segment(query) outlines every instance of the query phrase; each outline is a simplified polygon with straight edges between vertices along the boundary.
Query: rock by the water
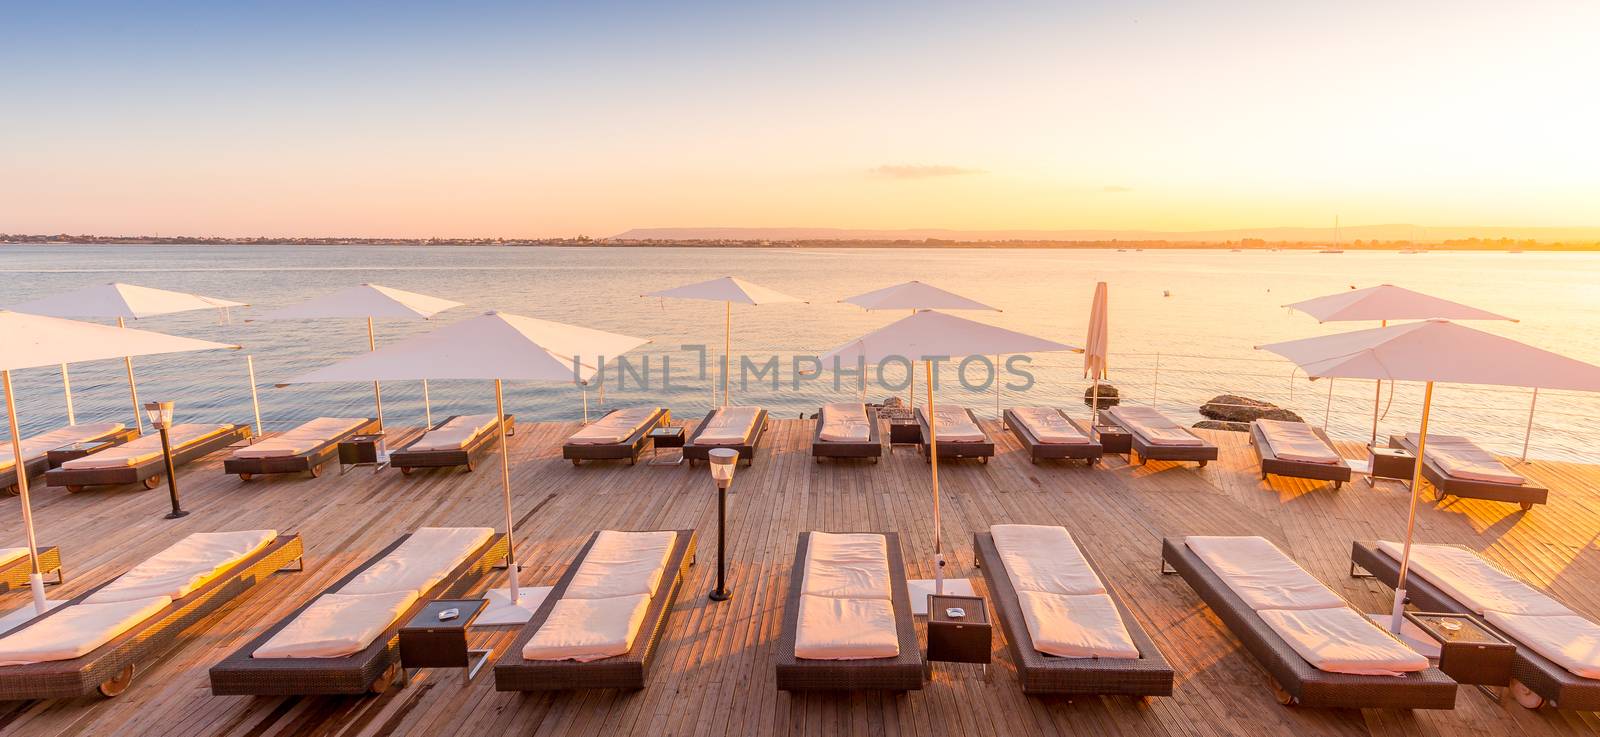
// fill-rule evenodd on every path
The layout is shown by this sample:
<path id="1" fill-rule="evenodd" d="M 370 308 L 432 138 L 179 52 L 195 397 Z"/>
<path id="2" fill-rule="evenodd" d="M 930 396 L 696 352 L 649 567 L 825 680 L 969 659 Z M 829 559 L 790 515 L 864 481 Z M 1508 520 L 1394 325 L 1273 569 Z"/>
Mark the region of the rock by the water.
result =
<path id="1" fill-rule="evenodd" d="M 1213 420 L 1204 420 L 1194 424 L 1193 427 L 1197 429 L 1206 429 L 1241 432 L 1247 432 L 1249 428 L 1248 423 Z"/>
<path id="2" fill-rule="evenodd" d="M 1299 415 L 1271 403 L 1237 395 L 1223 394 L 1214 397 L 1200 407 L 1199 413 L 1208 419 L 1237 423 L 1247 423 L 1256 419 L 1267 419 L 1300 422 L 1305 421 Z"/>
<path id="3" fill-rule="evenodd" d="M 1116 406 L 1120 403 L 1120 395 L 1118 389 L 1112 385 L 1103 383 L 1098 385 L 1098 406 L 1094 406 L 1095 403 L 1096 387 L 1092 386 L 1084 390 L 1084 402 L 1086 406 L 1093 406 L 1098 409 Z"/>

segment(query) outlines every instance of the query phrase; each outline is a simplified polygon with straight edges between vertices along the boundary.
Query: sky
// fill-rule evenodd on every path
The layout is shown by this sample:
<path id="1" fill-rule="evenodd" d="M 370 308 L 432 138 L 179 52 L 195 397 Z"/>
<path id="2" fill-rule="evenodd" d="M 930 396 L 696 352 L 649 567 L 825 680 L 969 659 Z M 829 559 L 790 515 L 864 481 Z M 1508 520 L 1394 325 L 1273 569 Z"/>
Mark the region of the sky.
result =
<path id="1" fill-rule="evenodd" d="M 609 236 L 631 228 L 697 226 L 998 229 L 1111 228 L 1178 230 L 1370 224 L 1600 226 L 1599 2 L 1587 1 L 1118 2 L 660 3 L 3 3 L 0 18 L 0 232 L 301 236 L 492 237 Z"/>

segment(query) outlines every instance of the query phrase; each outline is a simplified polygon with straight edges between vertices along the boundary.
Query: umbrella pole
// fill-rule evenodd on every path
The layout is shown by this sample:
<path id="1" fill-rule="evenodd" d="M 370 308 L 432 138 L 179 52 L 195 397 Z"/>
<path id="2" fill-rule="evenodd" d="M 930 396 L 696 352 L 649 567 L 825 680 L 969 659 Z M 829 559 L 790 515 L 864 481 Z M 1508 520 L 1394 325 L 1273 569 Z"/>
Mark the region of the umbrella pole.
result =
<path id="1" fill-rule="evenodd" d="M 130 391 L 130 395 L 136 421 L 136 428 L 142 436 L 143 433 L 143 415 L 137 392 L 132 361 L 131 357 L 125 356 L 124 358 L 126 373 Z M 117 317 L 118 328 L 125 328 L 123 317 Z"/>
<path id="2" fill-rule="evenodd" d="M 425 378 L 422 382 L 422 392 L 425 410 L 425 422 L 428 427 L 432 427 L 431 412 L 431 404 L 428 381 Z"/>
<path id="3" fill-rule="evenodd" d="M 914 411 L 915 407 L 915 375 L 914 364 L 908 363 L 908 384 L 907 411 Z M 916 311 L 914 308 L 911 312 L 912 316 L 916 315 Z M 881 379 L 881 365 L 880 367 L 880 381 Z"/>
<path id="4" fill-rule="evenodd" d="M 375 380 L 373 383 L 375 398 L 375 405 L 379 431 L 383 431 L 383 415 L 380 382 Z M 369 340 L 369 351 L 375 351 L 375 338 L 372 319 L 370 315 L 367 319 L 367 329 Z"/>
<path id="5" fill-rule="evenodd" d="M 1376 381 L 1375 390 L 1375 396 L 1373 416 L 1371 438 L 1369 445 L 1371 447 L 1376 447 L 1380 409 L 1381 405 L 1383 380 L 1380 379 Z"/>
<path id="6" fill-rule="evenodd" d="M 1331 413 L 1331 406 L 1333 399 L 1334 379 L 1330 378 L 1329 381 L 1329 389 L 1327 401 L 1325 408 L 1325 414 L 1323 426 L 1323 429 L 1326 430 L 1328 426 Z"/>
<path id="7" fill-rule="evenodd" d="M 728 406 L 730 371 L 731 333 L 731 301 L 725 303 L 725 348 L 723 356 L 723 376 L 724 382 L 722 407 Z"/>
<path id="8" fill-rule="evenodd" d="M 1004 416 L 1001 409 L 1001 386 L 999 370 L 1000 360 L 1000 356 L 996 353 L 994 364 L 993 379 L 995 383 L 996 417 L 1002 421 L 1002 429 L 1005 429 Z"/>
<path id="9" fill-rule="evenodd" d="M 1527 463 L 1529 445 L 1531 438 L 1531 434 L 1533 427 L 1534 418 L 1538 397 L 1538 388 L 1534 387 L 1525 434 L 1523 448 L 1521 456 L 1521 461 Z"/>
<path id="10" fill-rule="evenodd" d="M 495 394 L 497 413 L 497 424 L 501 455 L 502 486 L 506 517 L 506 530 L 508 544 L 507 563 L 509 574 L 509 587 L 510 601 L 514 604 L 519 603 L 519 567 L 515 561 L 512 503 L 509 475 L 509 452 L 504 417 L 502 380 L 495 379 Z"/>
<path id="11" fill-rule="evenodd" d="M 253 355 L 246 355 L 247 369 L 250 387 L 250 391 L 254 413 L 255 423 L 255 436 L 260 437 L 263 431 L 259 406 L 256 376 L 253 365 Z"/>
<path id="12" fill-rule="evenodd" d="M 68 366 L 65 362 L 60 365 L 64 392 L 67 418 L 70 425 L 76 425 Z"/>
<path id="13" fill-rule="evenodd" d="M 589 424 L 589 412 L 587 390 L 587 386 L 585 383 L 582 387 L 583 417 L 583 424 Z"/>
<path id="14" fill-rule="evenodd" d="M 1401 630 L 1403 618 L 1403 611 L 1406 598 L 1406 585 L 1412 541 L 1416 518 L 1429 419 L 1434 382 L 1430 381 L 1426 383 L 1417 448 L 1417 454 L 1410 489 L 1411 498 L 1406 532 L 1391 614 L 1391 632 L 1398 634 Z"/>
<path id="15" fill-rule="evenodd" d="M 43 580 L 39 565 L 34 527 L 30 505 L 27 474 L 20 446 L 20 437 L 10 370 L 0 371 L 6 398 L 6 404 L 16 480 L 16 486 L 20 500 L 23 522 L 26 533 L 26 542 L 31 565 L 30 584 L 35 612 L 42 614 L 47 610 Z"/>
<path id="16" fill-rule="evenodd" d="M 945 561 L 942 551 L 942 543 L 938 467 L 937 424 L 934 412 L 932 361 L 925 361 L 927 374 L 926 378 L 927 390 L 927 413 L 930 441 L 929 449 L 933 497 L 933 517 L 935 560 L 935 594 L 943 595 L 943 573 Z"/>

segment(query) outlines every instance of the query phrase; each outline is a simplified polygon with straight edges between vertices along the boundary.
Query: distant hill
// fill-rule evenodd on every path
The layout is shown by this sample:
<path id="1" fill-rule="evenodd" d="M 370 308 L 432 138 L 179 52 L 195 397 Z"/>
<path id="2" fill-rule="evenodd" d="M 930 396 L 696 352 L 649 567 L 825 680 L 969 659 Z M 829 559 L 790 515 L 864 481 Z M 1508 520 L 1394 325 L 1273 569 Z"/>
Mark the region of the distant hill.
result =
<path id="1" fill-rule="evenodd" d="M 1432 243 L 1470 239 L 1509 239 L 1548 242 L 1600 242 L 1600 227 L 1420 226 L 1401 224 L 1345 226 L 1336 233 L 1334 227 L 1318 228 L 1281 227 L 1199 231 L 1107 230 L 1023 230 L 883 229 L 726 227 L 636 228 L 611 237 L 615 240 L 691 241 L 695 240 L 776 241 L 862 240 L 867 241 L 922 241 L 930 239 L 956 241 L 1110 241 L 1227 242 L 1249 238 L 1277 242 L 1332 242 L 1336 237 L 1348 243 L 1357 240 L 1404 241 Z"/>

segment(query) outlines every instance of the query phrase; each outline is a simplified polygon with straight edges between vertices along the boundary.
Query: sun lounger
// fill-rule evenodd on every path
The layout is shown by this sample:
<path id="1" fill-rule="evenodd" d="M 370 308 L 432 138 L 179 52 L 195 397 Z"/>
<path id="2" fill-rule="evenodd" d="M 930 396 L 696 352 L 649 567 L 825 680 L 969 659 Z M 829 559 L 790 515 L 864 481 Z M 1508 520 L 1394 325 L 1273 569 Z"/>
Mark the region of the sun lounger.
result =
<path id="1" fill-rule="evenodd" d="M 870 458 L 876 464 L 883 452 L 877 408 L 857 403 L 826 404 L 819 409 L 812 444 L 812 454 L 819 464 L 823 458 L 848 459 Z"/>
<path id="2" fill-rule="evenodd" d="M 644 689 L 656 649 L 679 589 L 696 554 L 695 530 L 640 532 L 599 531 L 593 534 L 530 620 L 499 659 L 494 668 L 495 688 L 500 691 L 527 691 L 608 688 Z"/>
<path id="3" fill-rule="evenodd" d="M 1523 705 L 1535 708 L 1543 703 L 1562 708 L 1585 711 L 1600 710 L 1600 673 L 1590 669 L 1600 667 L 1600 626 L 1486 561 L 1466 547 L 1414 544 L 1407 582 L 1407 600 L 1421 611 L 1471 614 L 1517 646 L 1511 672 L 1513 693 Z M 1351 547 L 1352 576 L 1359 568 L 1392 588 L 1398 581 L 1400 548 L 1397 543 L 1356 541 Z M 1554 658 L 1569 661 L 1565 666 Z M 1580 676 L 1574 669 L 1588 673 Z"/>
<path id="4" fill-rule="evenodd" d="M 1453 709 L 1457 684 L 1354 609 L 1262 538 L 1190 538 L 1163 540 L 1162 573 L 1178 573 L 1272 677 L 1280 703 L 1315 707 L 1437 709 Z M 1204 555 L 1194 547 L 1207 542 Z M 1321 660 L 1321 667 L 1308 660 L 1308 656 Z"/>
<path id="5" fill-rule="evenodd" d="M 1077 546 L 1063 528 L 1040 528 L 1046 531 L 1059 530 L 1068 554 L 1058 554 L 1050 545 L 1022 546 L 1011 540 L 1004 555 L 992 532 L 975 533 L 975 551 L 1024 693 L 1109 694 L 1140 696 L 1169 696 L 1172 692 L 1175 672 L 1114 590 L 1104 584 L 1104 575 L 1087 553 Z M 1078 621 L 1071 622 L 1083 642 L 1119 642 L 1133 649 L 1131 657 L 1113 657 L 1115 647 L 1090 648 L 1078 651 L 1036 644 L 1018 586 L 1029 588 L 1028 596 L 1042 598 L 1048 606 L 1058 593 L 1072 598 L 1061 600 L 1067 605 L 1080 604 L 1089 623 L 1100 614 L 1099 626 L 1090 626 Z M 1005 562 L 1032 546 L 1035 556 L 1023 555 L 1028 571 L 1010 571 Z M 1046 653 L 1043 648 L 1078 656 L 1070 658 Z M 1027 543 L 1033 530 L 1023 530 L 1019 539 Z M 1031 526 L 1013 525 L 993 528 L 1023 528 Z M 1072 613 L 1076 607 L 1062 605 L 1063 610 Z M 1053 580 L 1061 585 L 1040 585 Z"/>
<path id="6" fill-rule="evenodd" d="M 0 661 L 31 663 L 0 666 L 0 700 L 71 698 L 100 694 L 113 697 L 127 688 L 140 666 L 156 660 L 192 633 L 195 624 L 254 588 L 266 578 L 301 558 L 303 546 L 299 535 L 257 531 L 192 535 L 118 578 L 96 587 L 20 626 L 0 640 Z"/>
<path id="7" fill-rule="evenodd" d="M 338 418 L 320 417 L 302 424 L 294 429 L 235 450 L 223 463 L 224 473 L 239 475 L 240 481 L 248 481 L 255 475 L 307 472 L 313 477 L 319 476 L 322 464 L 337 457 L 339 442 L 355 435 L 377 432 L 380 424 L 376 418 Z"/>
<path id="8" fill-rule="evenodd" d="M 1333 481 L 1337 490 L 1352 477 L 1352 469 L 1340 456 L 1325 432 L 1320 428 L 1304 423 L 1259 419 L 1250 424 L 1251 446 L 1259 460 L 1262 479 L 1266 480 L 1269 474 L 1314 480 Z"/>
<path id="9" fill-rule="evenodd" d="M 45 473 L 45 482 L 51 486 L 65 486 L 69 492 L 77 492 L 88 486 L 142 483 L 146 489 L 154 489 L 162 483 L 166 470 L 159 433 L 153 433 L 97 453 L 67 462 Z M 180 467 L 250 437 L 251 431 L 248 425 L 227 424 L 219 425 L 193 423 L 176 425 L 168 431 L 174 467 Z"/>
<path id="10" fill-rule="evenodd" d="M 26 547 L 0 549 L 0 593 L 28 586 L 32 569 Z M 38 549 L 41 574 L 48 576 L 55 573 L 55 584 L 64 581 L 59 550 L 56 546 L 45 546 Z"/>
<path id="11" fill-rule="evenodd" d="M 470 473 L 474 468 L 474 454 L 492 444 L 498 435 L 493 414 L 485 415 L 451 416 L 433 426 L 421 436 L 404 447 L 390 452 L 389 464 L 408 476 L 417 468 L 440 468 L 464 466 Z M 505 414 L 506 435 L 514 435 L 514 414 Z"/>
<path id="12" fill-rule="evenodd" d="M 88 423 L 60 428 L 25 439 L 20 443 L 24 460 L 23 469 L 30 481 L 42 476 L 50 467 L 48 456 L 50 451 L 77 443 L 108 442 L 107 448 L 127 442 L 140 436 L 137 429 L 127 428 L 122 423 Z M 8 493 L 16 494 L 15 467 L 10 442 L 0 443 L 0 487 Z"/>
<path id="13" fill-rule="evenodd" d="M 949 405 L 935 407 L 938 423 L 938 451 L 940 459 L 966 459 L 975 458 L 985 465 L 995 452 L 994 443 L 982 429 L 975 414 L 970 409 Z M 920 428 L 920 448 L 925 458 L 931 462 L 930 447 L 930 429 L 924 408 L 918 407 L 916 413 Z"/>
<path id="14" fill-rule="evenodd" d="M 802 532 L 799 536 L 780 635 L 776 643 L 776 685 L 782 690 L 916 690 L 922 687 L 925 664 L 913 620 L 898 535 L 894 533 L 852 533 L 840 535 Z M 813 546 L 822 551 L 814 565 L 809 567 Z M 865 569 L 874 569 L 875 576 L 847 575 Z M 863 551 L 863 543 L 882 540 L 869 551 Z"/>
<path id="15" fill-rule="evenodd" d="M 708 413 L 690 434 L 683 449 L 683 455 L 693 467 L 697 461 L 708 461 L 710 450 L 721 447 L 735 449 L 739 454 L 739 459 L 748 465 L 753 464 L 754 457 L 767 424 L 767 411 L 754 407 L 729 406 L 715 409 Z"/>
<path id="16" fill-rule="evenodd" d="M 1547 502 L 1548 490 L 1507 469 L 1499 460 L 1464 437 L 1429 434 L 1421 476 L 1433 485 L 1440 495 L 1518 503 L 1524 511 Z M 1389 442 L 1390 447 L 1405 449 L 1414 454 L 1417 450 L 1416 435 L 1391 435 Z"/>
<path id="17" fill-rule="evenodd" d="M 1202 469 L 1209 461 L 1219 458 L 1217 446 L 1204 440 L 1188 429 L 1178 425 L 1153 408 L 1123 405 L 1108 410 L 1103 414 L 1110 422 L 1128 432 L 1131 437 L 1131 450 L 1141 466 L 1149 460 L 1166 461 L 1196 461 Z"/>
<path id="18" fill-rule="evenodd" d="M 632 466 L 650 442 L 649 434 L 654 428 L 670 424 L 672 414 L 664 407 L 614 409 L 595 422 L 586 426 L 567 439 L 563 446 L 563 458 L 570 459 L 575 467 L 585 460 L 628 460 Z"/>
<path id="19" fill-rule="evenodd" d="M 398 629 L 430 600 L 461 597 L 494 567 L 504 562 L 509 549 L 506 535 L 482 528 L 424 528 L 403 536 L 210 669 L 211 692 L 216 695 L 319 695 L 377 693 L 386 690 L 399 672 Z M 371 619 L 389 619 L 383 627 Z"/>
<path id="20" fill-rule="evenodd" d="M 1029 453 L 1030 460 L 1035 463 L 1045 460 L 1082 460 L 1091 466 L 1098 462 L 1104 452 L 1102 444 L 1092 437 L 1086 426 L 1057 409 L 1041 407 L 1025 407 L 1004 410 L 1005 425 Z"/>

